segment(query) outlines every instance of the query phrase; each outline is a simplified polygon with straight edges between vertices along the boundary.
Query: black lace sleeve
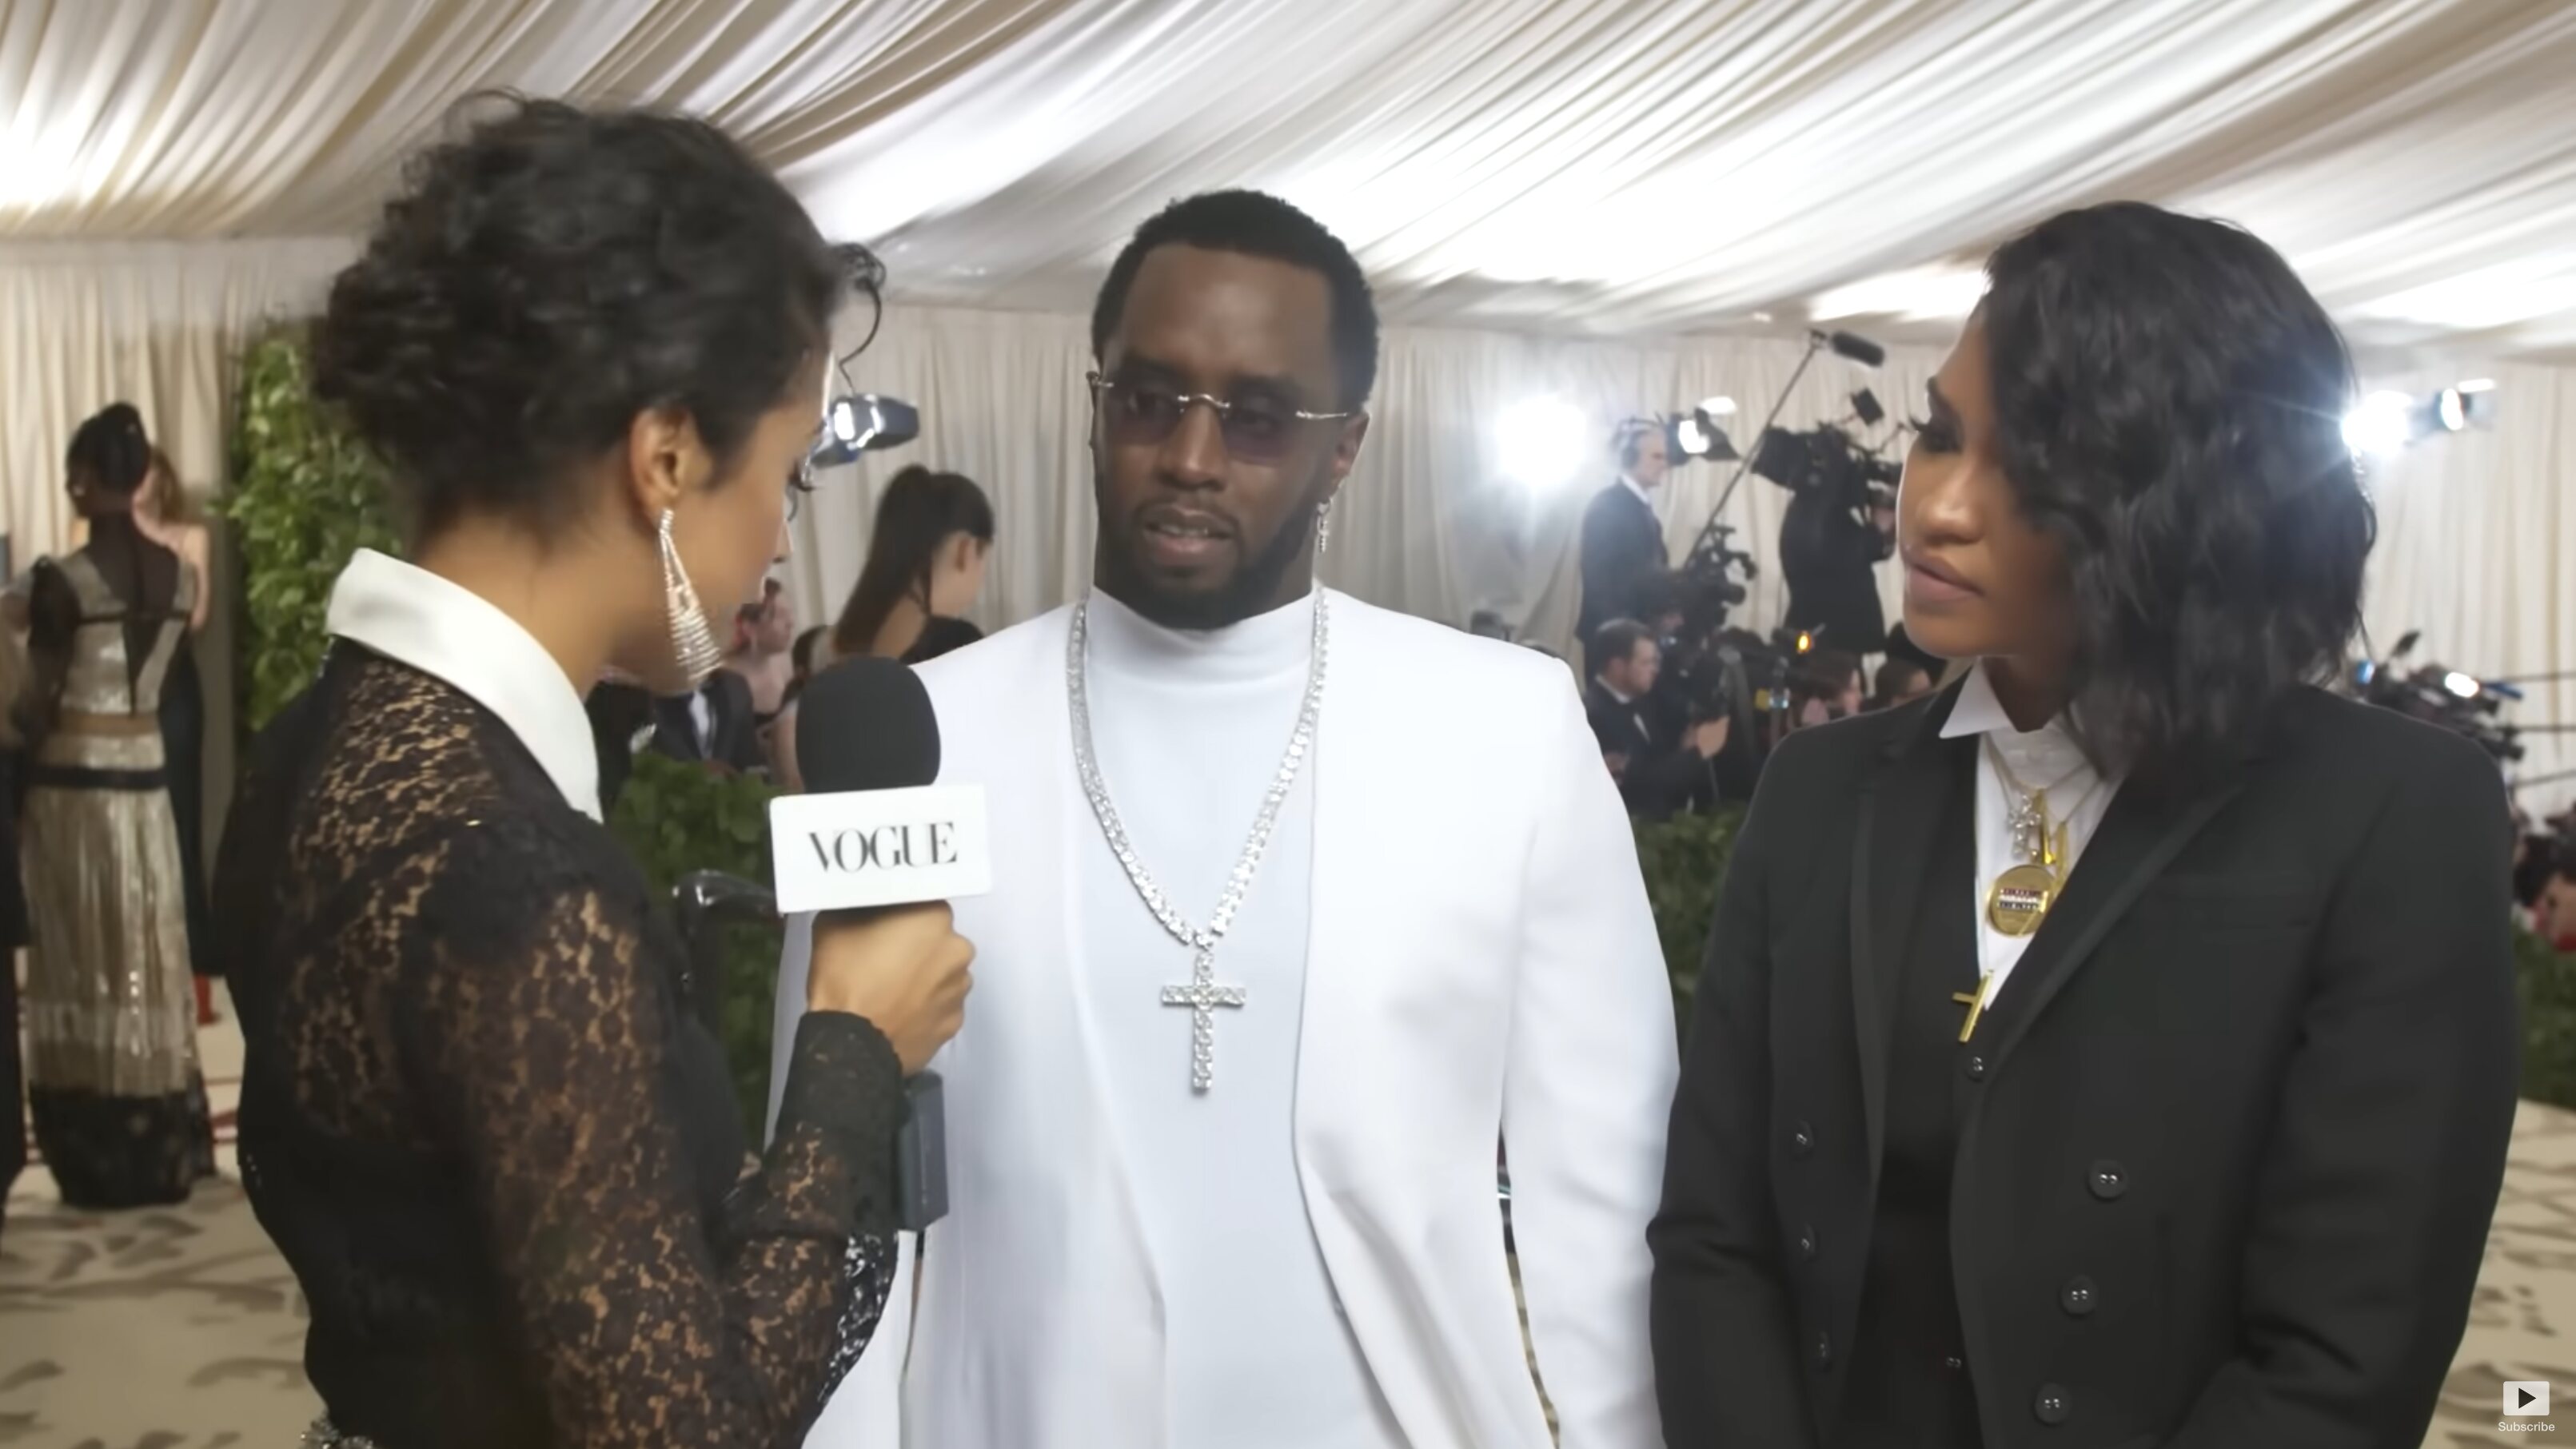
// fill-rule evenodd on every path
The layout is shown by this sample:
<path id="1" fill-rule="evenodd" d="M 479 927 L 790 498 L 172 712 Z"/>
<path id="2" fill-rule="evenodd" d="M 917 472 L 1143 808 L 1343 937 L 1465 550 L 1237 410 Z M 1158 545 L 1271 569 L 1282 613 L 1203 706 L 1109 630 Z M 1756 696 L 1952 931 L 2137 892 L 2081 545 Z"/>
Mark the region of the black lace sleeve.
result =
<path id="1" fill-rule="evenodd" d="M 651 958 L 653 925 L 575 874 L 530 880 L 533 852 L 489 821 L 451 841 L 432 896 L 460 903 L 451 910 L 424 903 L 427 949 L 413 971 L 404 1064 L 455 1150 L 509 1301 L 504 1307 L 562 1446 L 793 1445 L 864 1340 L 882 1300 L 882 1264 L 869 1258 L 891 1239 L 890 1144 L 901 1102 L 900 1068 L 884 1039 L 860 1018 L 812 1014 L 800 1026 L 779 1134 L 765 1162 L 731 1190 L 723 1223 L 707 1224 L 668 1100 L 676 1000 Z"/>

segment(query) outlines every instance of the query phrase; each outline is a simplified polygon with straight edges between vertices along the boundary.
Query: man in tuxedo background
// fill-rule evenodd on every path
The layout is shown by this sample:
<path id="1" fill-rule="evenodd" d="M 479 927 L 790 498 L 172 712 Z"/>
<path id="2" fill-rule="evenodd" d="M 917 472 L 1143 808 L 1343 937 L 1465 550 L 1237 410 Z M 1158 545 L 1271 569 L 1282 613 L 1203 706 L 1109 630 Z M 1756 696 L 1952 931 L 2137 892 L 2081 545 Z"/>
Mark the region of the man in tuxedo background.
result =
<path id="1" fill-rule="evenodd" d="M 740 775 L 767 768 L 749 682 L 740 674 L 720 669 L 691 695 L 655 699 L 653 749 L 681 762 L 717 765 Z"/>
<path id="2" fill-rule="evenodd" d="M 1661 646 L 1652 631 L 1634 620 L 1617 619 L 1602 625 L 1586 658 L 1599 661 L 1586 698 L 1587 719 L 1631 815 L 1650 820 L 1668 817 L 1696 797 L 1713 790 L 1707 765 L 1726 750 L 1732 725 L 1726 717 L 1667 730 L 1653 701 L 1661 668 Z"/>
<path id="3" fill-rule="evenodd" d="M 1663 428 L 1651 420 L 1634 417 L 1622 423 L 1613 441 L 1620 467 L 1620 478 L 1600 491 L 1587 506 L 1581 526 L 1578 640 L 1589 652 L 1596 633 L 1611 620 L 1644 618 L 1650 589 L 1669 569 L 1668 553 L 1651 495 L 1662 485 L 1669 468 L 1668 447 Z"/>

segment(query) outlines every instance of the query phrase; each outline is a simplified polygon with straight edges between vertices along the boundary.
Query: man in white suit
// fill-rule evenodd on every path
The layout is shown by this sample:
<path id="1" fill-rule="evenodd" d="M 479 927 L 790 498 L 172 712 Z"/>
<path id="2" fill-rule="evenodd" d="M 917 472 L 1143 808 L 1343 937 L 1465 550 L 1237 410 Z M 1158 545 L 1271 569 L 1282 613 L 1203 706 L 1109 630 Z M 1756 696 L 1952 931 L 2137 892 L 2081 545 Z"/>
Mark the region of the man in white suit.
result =
<path id="1" fill-rule="evenodd" d="M 885 1328 L 808 1442 L 831 1449 L 883 1449 L 900 1441 L 917 1449 L 1543 1449 L 1551 1443 L 1517 1315 L 1495 1169 L 1498 1138 L 1510 1159 L 1510 1224 L 1538 1366 L 1570 1449 L 1646 1449 L 1659 1444 L 1647 1336 L 1646 1224 L 1656 1205 L 1676 1056 L 1668 987 L 1626 820 L 1565 668 L 1541 655 L 1366 606 L 1311 582 L 1335 498 L 1365 436 L 1378 329 L 1364 277 L 1339 241 L 1285 202 L 1241 191 L 1181 201 L 1146 225 L 1111 270 L 1094 317 L 1096 572 L 1087 599 L 923 668 L 943 734 L 943 782 L 986 785 L 993 812 L 995 891 L 957 904 L 958 929 L 979 944 L 978 985 L 966 1028 L 934 1064 L 946 1079 L 951 1215 L 925 1235 L 917 1304 L 899 1282 Z M 803 959 L 792 944 L 779 1000 L 801 1006 Z"/>

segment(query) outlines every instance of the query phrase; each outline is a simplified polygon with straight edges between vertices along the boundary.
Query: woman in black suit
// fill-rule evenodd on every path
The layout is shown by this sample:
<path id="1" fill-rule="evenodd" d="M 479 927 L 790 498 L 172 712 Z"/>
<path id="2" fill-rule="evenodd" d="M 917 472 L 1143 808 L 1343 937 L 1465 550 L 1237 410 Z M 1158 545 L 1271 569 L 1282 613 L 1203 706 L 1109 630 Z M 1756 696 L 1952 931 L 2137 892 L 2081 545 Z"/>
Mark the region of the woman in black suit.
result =
<path id="1" fill-rule="evenodd" d="M 845 268 L 789 193 L 713 127 L 673 117 L 525 103 L 422 155 L 361 258 L 337 279 L 313 340 L 315 385 L 389 461 L 418 521 L 408 560 L 363 551 L 334 585 L 329 658 L 315 686 L 272 724 L 229 826 L 215 900 L 248 1050 L 240 1118 L 243 1175 L 254 1205 L 311 1304 L 305 1367 L 329 1414 L 306 1442 L 420 1449 L 795 1445 L 868 1339 L 888 1291 L 901 1082 L 958 1028 L 968 952 L 941 906 L 835 928 L 795 1039 L 774 1141 L 750 1167 L 721 1049 L 702 1025 L 681 942 L 600 817 L 598 755 L 581 696 L 611 667 L 663 693 L 687 693 L 720 663 L 708 622 L 757 594 L 810 446 Z"/>
<path id="2" fill-rule="evenodd" d="M 2353 637 L 2372 518 L 2338 427 L 2353 385 L 2344 345 L 2319 306 L 2272 250 L 2233 227 L 2124 203 L 2054 217 L 1990 259 L 1991 289 L 1935 381 L 1899 504 L 1908 635 L 1972 670 L 1926 702 L 1791 736 L 1764 779 L 1721 895 L 1671 1130 L 1665 1206 L 1652 1228 L 1654 1338 L 1667 1441 L 1676 1449 L 2417 1446 L 2463 1329 L 2514 1115 L 2516 1036 L 2507 921 L 2509 824 L 2497 769 L 2459 738 L 2318 691 Z"/>

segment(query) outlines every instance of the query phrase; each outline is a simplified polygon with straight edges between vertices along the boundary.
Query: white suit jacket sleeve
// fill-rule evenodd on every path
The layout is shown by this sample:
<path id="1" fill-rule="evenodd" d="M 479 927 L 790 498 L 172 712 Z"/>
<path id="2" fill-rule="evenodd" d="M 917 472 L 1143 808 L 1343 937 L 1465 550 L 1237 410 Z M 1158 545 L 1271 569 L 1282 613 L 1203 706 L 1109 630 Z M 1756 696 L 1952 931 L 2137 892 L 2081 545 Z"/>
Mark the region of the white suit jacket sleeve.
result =
<path id="1" fill-rule="evenodd" d="M 1513 1231 L 1539 1375 L 1560 1417 L 1562 1449 L 1648 1449 L 1661 1444 L 1648 1331 L 1649 1256 L 1644 1233 L 1659 1199 L 1667 1123 L 1677 1075 L 1677 1046 L 1670 991 L 1629 823 L 1573 692 L 1567 690 L 1534 777 L 1542 803 L 1523 883 L 1522 938 L 1503 1108 Z"/>
<path id="2" fill-rule="evenodd" d="M 915 1252 L 908 1235 L 899 1235 L 898 1254 L 887 1303 L 875 1333 L 858 1362 L 844 1378 L 806 1438 L 806 1449 L 889 1449 L 900 1444 L 901 1373 L 908 1352 L 914 1297 Z M 763 1140 L 774 1135 L 797 1024 L 806 1008 L 813 916 L 801 915 L 788 918 L 774 998 L 772 1069 Z"/>

